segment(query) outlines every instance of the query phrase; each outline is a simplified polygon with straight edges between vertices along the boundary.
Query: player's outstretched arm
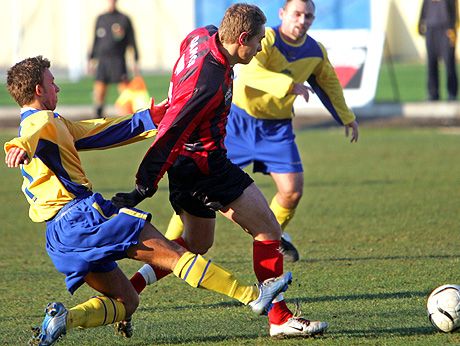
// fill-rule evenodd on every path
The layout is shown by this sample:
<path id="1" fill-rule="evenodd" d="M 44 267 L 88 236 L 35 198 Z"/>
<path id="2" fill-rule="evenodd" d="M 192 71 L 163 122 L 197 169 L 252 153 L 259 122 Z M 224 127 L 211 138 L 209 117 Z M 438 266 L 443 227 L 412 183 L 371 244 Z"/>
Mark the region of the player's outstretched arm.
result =
<path id="1" fill-rule="evenodd" d="M 21 148 L 17 147 L 11 147 L 13 148 L 9 149 L 7 153 L 5 158 L 5 162 L 8 167 L 13 168 L 17 167 L 21 164 L 28 164 L 30 161 L 25 150 Z"/>
<path id="2" fill-rule="evenodd" d="M 136 188 L 130 192 L 126 193 L 117 193 L 112 197 L 111 201 L 115 206 L 119 208 L 126 207 L 131 208 L 129 207 L 134 207 L 141 202 L 147 197 L 144 195 L 139 191 Z"/>
<path id="3" fill-rule="evenodd" d="M 352 133 L 351 134 L 351 139 L 350 141 L 351 143 L 356 142 L 358 141 L 359 133 L 359 127 L 357 121 L 355 120 L 345 126 L 345 131 L 346 137 L 349 137 L 349 132 L 351 128 Z"/>

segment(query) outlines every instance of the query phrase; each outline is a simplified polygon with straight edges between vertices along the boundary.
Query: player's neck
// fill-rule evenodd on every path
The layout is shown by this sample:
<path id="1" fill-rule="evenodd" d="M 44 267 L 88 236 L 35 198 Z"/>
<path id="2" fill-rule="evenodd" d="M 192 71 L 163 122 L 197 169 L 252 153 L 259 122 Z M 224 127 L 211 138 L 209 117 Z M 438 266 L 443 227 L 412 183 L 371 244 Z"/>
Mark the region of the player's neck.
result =
<path id="1" fill-rule="evenodd" d="M 282 39 L 288 43 L 295 45 L 299 44 L 304 41 L 307 36 L 307 34 L 299 38 L 293 38 L 289 36 L 284 33 L 281 27 L 280 26 L 279 32 Z"/>
<path id="2" fill-rule="evenodd" d="M 238 53 L 238 43 L 223 43 L 219 41 L 221 40 L 217 40 L 217 46 L 220 52 L 224 55 L 231 66 L 233 66 L 239 62 Z"/>

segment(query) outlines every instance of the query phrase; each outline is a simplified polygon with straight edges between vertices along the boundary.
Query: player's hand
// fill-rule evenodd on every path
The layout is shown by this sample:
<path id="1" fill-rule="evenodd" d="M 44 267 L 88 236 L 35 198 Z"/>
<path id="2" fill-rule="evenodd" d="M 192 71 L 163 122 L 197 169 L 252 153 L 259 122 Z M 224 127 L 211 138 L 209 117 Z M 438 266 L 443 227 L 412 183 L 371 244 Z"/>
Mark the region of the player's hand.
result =
<path id="1" fill-rule="evenodd" d="M 359 133 L 358 127 L 359 127 L 357 122 L 355 121 L 354 121 L 349 124 L 345 125 L 345 134 L 348 139 L 349 135 L 350 128 L 352 132 L 350 141 L 351 143 L 356 142 L 358 141 Z"/>
<path id="2" fill-rule="evenodd" d="M 12 147 L 7 153 L 5 158 L 5 162 L 8 167 L 13 168 L 17 167 L 21 164 L 28 164 L 30 161 L 25 150 L 21 148 L 17 147 Z"/>
<path id="3" fill-rule="evenodd" d="M 314 93 L 314 91 L 311 87 L 307 86 L 302 83 L 294 83 L 292 90 L 291 89 L 290 94 L 300 95 L 304 97 L 305 101 L 308 102 L 309 100 L 310 93 Z"/>
<path id="4" fill-rule="evenodd" d="M 446 31 L 446 36 L 448 37 L 451 47 L 454 47 L 456 43 L 457 39 L 457 35 L 455 30 L 453 29 L 449 29 L 447 30 Z"/>
<path id="5" fill-rule="evenodd" d="M 116 195 L 112 197 L 111 201 L 115 206 L 119 208 L 126 207 L 133 207 L 135 206 L 145 199 L 145 198 L 136 188 L 132 191 L 127 193 L 116 193 Z"/>
<path id="6" fill-rule="evenodd" d="M 87 70 L 88 75 L 93 75 L 95 74 L 96 66 L 97 63 L 95 59 L 90 59 L 89 61 L 88 59 Z"/>
<path id="7" fill-rule="evenodd" d="M 162 102 L 156 105 L 154 103 L 154 98 L 151 98 L 150 113 L 151 116 L 153 121 L 156 126 L 160 123 L 166 112 L 169 107 L 169 104 L 168 99 L 163 100 Z"/>

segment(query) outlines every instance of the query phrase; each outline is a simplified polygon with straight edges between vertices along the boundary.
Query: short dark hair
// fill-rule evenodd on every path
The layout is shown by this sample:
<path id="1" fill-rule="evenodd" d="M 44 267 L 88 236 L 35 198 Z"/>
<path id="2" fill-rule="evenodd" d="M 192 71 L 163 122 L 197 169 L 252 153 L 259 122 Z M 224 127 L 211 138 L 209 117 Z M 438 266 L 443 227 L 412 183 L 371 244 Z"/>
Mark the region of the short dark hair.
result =
<path id="1" fill-rule="evenodd" d="M 311 3 L 311 6 L 312 4 L 314 10 L 316 10 L 316 6 L 314 2 L 312 1 L 314 0 L 300 0 L 306 3 L 309 3 L 307 2 Z M 285 0 L 285 2 L 283 6 L 283 9 L 285 9 L 288 3 L 294 0 Z"/>
<path id="2" fill-rule="evenodd" d="M 258 34 L 261 26 L 266 23 L 266 17 L 261 9 L 255 5 L 253 5 L 242 3 L 236 3 L 228 8 L 225 13 L 219 28 L 219 38 L 221 42 L 233 43 L 237 42 L 239 35 L 243 32 L 247 32 L 249 39 Z"/>
<path id="3" fill-rule="evenodd" d="M 21 107 L 33 101 L 35 93 L 35 86 L 43 84 L 43 77 L 45 69 L 49 69 L 51 64 L 49 60 L 40 56 L 28 58 L 17 63 L 8 70 L 7 75 L 7 88 L 9 93 L 12 97 Z"/>

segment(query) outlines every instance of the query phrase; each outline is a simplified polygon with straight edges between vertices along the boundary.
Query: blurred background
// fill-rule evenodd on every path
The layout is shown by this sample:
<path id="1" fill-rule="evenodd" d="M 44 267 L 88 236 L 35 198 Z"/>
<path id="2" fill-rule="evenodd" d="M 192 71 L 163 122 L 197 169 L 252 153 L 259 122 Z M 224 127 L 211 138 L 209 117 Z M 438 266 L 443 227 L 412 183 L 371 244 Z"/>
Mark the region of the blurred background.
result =
<path id="1" fill-rule="evenodd" d="M 416 31 L 422 0 L 316 0 L 316 18 L 310 33 L 317 40 L 324 43 L 330 52 L 331 61 L 339 70 L 343 63 L 353 66 L 358 72 L 359 82 L 350 83 L 351 76 L 341 81 L 347 93 L 346 97 L 351 106 L 362 106 L 374 101 L 384 102 L 416 101 L 425 99 L 425 41 Z M 42 55 L 51 60 L 54 73 L 60 83 L 83 82 L 81 89 L 89 88 L 92 76 L 88 76 L 88 54 L 93 42 L 96 17 L 107 10 L 107 0 L 1 0 L 0 5 L 0 34 L 2 46 L 0 58 L 0 72 L 2 76 L 0 83 L 4 84 L 6 70 L 16 62 L 26 57 Z M 225 0 L 119 0 L 117 6 L 120 11 L 130 16 L 134 27 L 140 56 L 139 64 L 151 93 L 160 93 L 159 97 L 166 95 L 166 91 L 151 90 L 154 84 L 162 90 L 164 86 L 150 80 L 149 76 L 164 77 L 161 83 L 167 83 L 167 75 L 177 58 L 180 42 L 186 34 L 196 27 L 211 24 L 218 25 L 226 8 L 237 1 Z M 278 11 L 284 0 L 254 0 L 249 2 L 259 5 L 267 15 L 269 25 L 279 24 Z M 3 89 L 0 93 L 0 105 L 14 105 Z M 356 96 L 361 101 L 355 103 L 353 94 L 358 88 L 365 89 L 367 94 Z M 407 90 L 406 79 L 412 80 L 416 90 Z M 82 97 L 84 103 L 91 102 L 91 96 L 84 91 Z M 70 103 L 81 101 L 70 99 Z M 350 55 L 343 48 L 348 47 Z M 350 66 L 342 66 L 343 71 Z"/>

